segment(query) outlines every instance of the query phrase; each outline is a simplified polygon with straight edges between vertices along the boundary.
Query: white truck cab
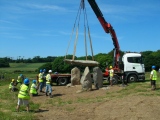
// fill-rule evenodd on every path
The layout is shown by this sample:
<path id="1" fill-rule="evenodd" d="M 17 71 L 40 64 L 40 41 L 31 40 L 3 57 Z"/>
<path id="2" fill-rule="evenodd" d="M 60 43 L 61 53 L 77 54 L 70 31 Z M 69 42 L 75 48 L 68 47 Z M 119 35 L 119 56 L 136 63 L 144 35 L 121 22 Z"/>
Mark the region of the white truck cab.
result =
<path id="1" fill-rule="evenodd" d="M 127 80 L 128 82 L 132 82 L 141 80 L 145 80 L 145 67 L 143 63 L 143 59 L 141 53 L 125 53 L 122 58 L 122 62 L 124 67 L 123 68 L 124 76 L 126 81 Z"/>

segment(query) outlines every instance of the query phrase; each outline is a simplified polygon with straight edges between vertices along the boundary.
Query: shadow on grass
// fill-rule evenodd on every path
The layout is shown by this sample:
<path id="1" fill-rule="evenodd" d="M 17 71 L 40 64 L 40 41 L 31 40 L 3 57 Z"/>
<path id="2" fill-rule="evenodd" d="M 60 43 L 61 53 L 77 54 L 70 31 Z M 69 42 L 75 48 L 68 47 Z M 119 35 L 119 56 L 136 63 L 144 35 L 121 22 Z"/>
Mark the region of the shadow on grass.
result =
<path id="1" fill-rule="evenodd" d="M 54 94 L 53 97 L 56 97 L 61 96 L 66 94 Z"/>
<path id="2" fill-rule="evenodd" d="M 37 113 L 46 112 L 50 110 L 38 109 L 40 110 L 30 110 L 30 112 Z"/>
<path id="3" fill-rule="evenodd" d="M 156 90 L 160 90 L 160 88 L 156 88 L 155 92 Z"/>
<path id="4" fill-rule="evenodd" d="M 46 112 L 50 110 L 37 109 L 39 110 L 29 110 L 29 112 L 28 112 L 25 110 L 19 110 L 21 111 L 17 112 L 17 110 L 16 110 L 12 112 L 21 113 L 35 113 Z"/>

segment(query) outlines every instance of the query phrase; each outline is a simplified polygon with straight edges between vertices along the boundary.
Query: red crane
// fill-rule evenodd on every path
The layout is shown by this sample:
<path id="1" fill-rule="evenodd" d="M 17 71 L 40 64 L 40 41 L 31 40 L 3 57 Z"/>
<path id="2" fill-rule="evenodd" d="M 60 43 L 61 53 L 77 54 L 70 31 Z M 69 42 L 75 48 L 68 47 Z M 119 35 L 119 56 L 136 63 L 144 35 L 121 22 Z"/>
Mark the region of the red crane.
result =
<path id="1" fill-rule="evenodd" d="M 110 33 L 110 35 L 111 35 L 114 47 L 114 56 L 113 65 L 114 69 L 119 71 L 119 62 L 118 64 L 119 60 L 120 54 L 120 49 L 117 37 L 115 31 L 112 26 L 112 25 L 107 22 L 106 21 L 104 18 L 102 13 L 100 9 L 95 1 L 96 0 L 88 0 L 89 3 L 94 12 L 97 17 L 103 28 L 106 33 Z"/>

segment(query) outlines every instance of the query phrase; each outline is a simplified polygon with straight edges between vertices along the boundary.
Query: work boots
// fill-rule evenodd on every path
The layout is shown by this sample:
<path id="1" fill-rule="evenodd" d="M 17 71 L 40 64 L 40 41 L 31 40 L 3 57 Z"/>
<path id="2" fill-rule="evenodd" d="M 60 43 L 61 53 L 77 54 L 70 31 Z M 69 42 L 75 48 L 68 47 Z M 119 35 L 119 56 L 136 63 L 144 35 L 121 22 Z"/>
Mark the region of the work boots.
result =
<path id="1" fill-rule="evenodd" d="M 156 88 L 155 84 L 154 86 L 153 84 L 151 90 L 155 90 Z"/>
<path id="2" fill-rule="evenodd" d="M 52 93 L 49 93 L 50 98 L 52 98 L 54 97 L 50 94 Z"/>
<path id="3" fill-rule="evenodd" d="M 46 91 L 46 96 L 48 96 L 47 92 Z"/>

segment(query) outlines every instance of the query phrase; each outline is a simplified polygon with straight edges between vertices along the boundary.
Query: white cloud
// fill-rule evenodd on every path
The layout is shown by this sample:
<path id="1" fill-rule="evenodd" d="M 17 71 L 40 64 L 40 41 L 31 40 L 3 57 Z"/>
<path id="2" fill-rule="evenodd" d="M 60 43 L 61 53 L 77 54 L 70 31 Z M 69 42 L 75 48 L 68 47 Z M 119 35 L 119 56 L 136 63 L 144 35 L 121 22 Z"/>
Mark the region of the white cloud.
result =
<path id="1" fill-rule="evenodd" d="M 34 9 L 39 9 L 45 11 L 51 10 L 59 12 L 57 11 L 66 11 L 67 9 L 63 7 L 54 5 L 48 5 L 34 4 L 26 4 L 26 6 L 31 8 Z"/>

